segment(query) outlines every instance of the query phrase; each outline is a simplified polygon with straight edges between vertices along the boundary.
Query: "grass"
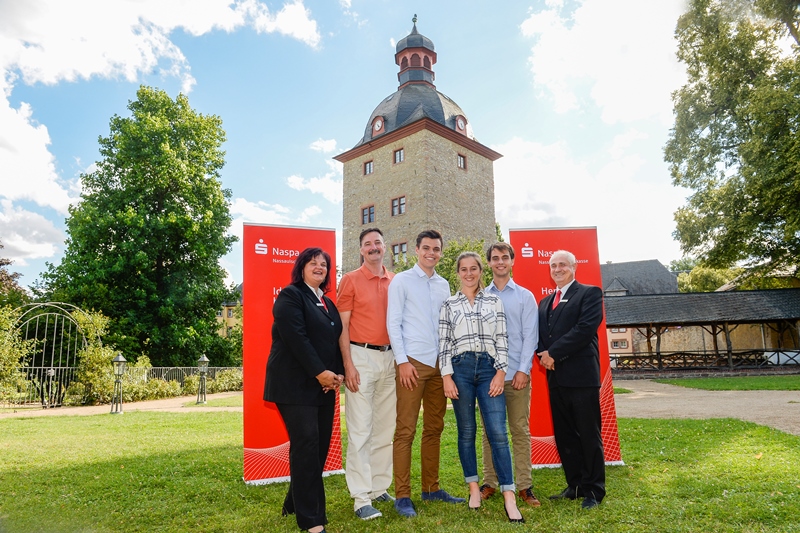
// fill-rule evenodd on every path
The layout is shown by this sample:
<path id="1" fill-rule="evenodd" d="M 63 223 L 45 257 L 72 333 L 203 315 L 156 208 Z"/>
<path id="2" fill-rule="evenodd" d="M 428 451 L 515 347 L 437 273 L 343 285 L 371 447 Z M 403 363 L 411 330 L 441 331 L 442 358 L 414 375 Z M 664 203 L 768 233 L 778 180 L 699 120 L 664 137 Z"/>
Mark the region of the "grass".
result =
<path id="1" fill-rule="evenodd" d="M 791 391 L 800 390 L 800 374 L 794 375 L 766 376 L 711 377 L 703 378 L 655 379 L 656 382 L 704 390 L 726 390 L 733 391 L 756 390 L 768 390 Z"/>
<path id="2" fill-rule="evenodd" d="M 243 407 L 243 396 L 241 393 L 236 395 L 220 398 L 209 399 L 206 404 L 197 404 L 196 400 L 184 403 L 184 407 Z"/>
<path id="3" fill-rule="evenodd" d="M 618 387 L 614 387 L 613 389 L 613 393 L 616 394 L 626 394 L 631 393 L 633 392 L 629 389 Z"/>
<path id="4" fill-rule="evenodd" d="M 18 533 L 125 532 L 297 532 L 295 519 L 279 517 L 286 483 L 251 487 L 242 482 L 242 413 L 197 411 L 187 413 L 129 412 L 120 417 L 111 415 L 0 419 L 0 531 Z M 517 532 L 534 530 L 544 532 L 800 532 L 796 503 L 800 497 L 800 438 L 761 426 L 732 419 L 703 420 L 619 420 L 624 466 L 607 468 L 608 497 L 598 509 L 584 513 L 577 502 L 550 502 L 545 496 L 559 492 L 565 486 L 561 469 L 534 470 L 534 490 L 543 502 L 540 509 L 522 509 L 528 522 L 523 529 L 506 523 L 500 497 L 491 498 L 478 513 L 468 512 L 464 506 L 422 502 L 415 496 L 419 516 L 412 520 L 400 518 L 387 503 L 378 504 L 385 517 L 365 523 L 355 518 L 343 475 L 326 477 L 329 532 Z M 454 416 L 448 411 L 443 439 L 440 477 L 444 488 L 458 496 L 467 494 L 457 457 Z M 412 478 L 418 495 L 419 459 L 415 457 Z"/>

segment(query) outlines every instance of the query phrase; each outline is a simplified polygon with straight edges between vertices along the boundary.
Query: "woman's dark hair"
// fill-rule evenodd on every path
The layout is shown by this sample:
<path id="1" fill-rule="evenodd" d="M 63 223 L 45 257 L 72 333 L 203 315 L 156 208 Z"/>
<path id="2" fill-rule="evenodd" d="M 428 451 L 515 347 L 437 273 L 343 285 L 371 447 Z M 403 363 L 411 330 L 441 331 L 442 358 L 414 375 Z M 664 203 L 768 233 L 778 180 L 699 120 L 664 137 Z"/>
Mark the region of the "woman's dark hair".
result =
<path id="1" fill-rule="evenodd" d="M 328 288 L 330 283 L 331 263 L 330 255 L 322 249 L 317 247 L 310 247 L 303 250 L 298 256 L 292 269 L 291 276 L 291 284 L 304 283 L 303 274 L 304 267 L 314 258 L 321 255 L 327 263 L 327 268 L 326 277 L 319 287 L 324 293 L 328 292 Z"/>

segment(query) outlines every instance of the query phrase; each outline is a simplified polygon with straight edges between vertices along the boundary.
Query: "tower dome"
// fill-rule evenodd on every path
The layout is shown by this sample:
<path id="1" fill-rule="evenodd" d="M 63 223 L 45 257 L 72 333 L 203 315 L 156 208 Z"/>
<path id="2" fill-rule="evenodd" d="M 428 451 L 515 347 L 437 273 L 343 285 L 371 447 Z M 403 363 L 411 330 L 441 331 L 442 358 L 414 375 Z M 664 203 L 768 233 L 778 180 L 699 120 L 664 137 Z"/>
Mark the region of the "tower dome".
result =
<path id="1" fill-rule="evenodd" d="M 411 33 L 396 44 L 395 62 L 401 68 L 398 74 L 399 90 L 385 98 L 373 111 L 366 125 L 362 139 L 355 145 L 357 147 L 423 118 L 428 118 L 442 125 L 474 140 L 472 129 L 462 109 L 450 98 L 437 90 L 434 84 L 435 74 L 431 68 L 438 60 L 432 40 L 419 33 L 416 26 L 416 14 L 412 20 L 414 24 Z"/>

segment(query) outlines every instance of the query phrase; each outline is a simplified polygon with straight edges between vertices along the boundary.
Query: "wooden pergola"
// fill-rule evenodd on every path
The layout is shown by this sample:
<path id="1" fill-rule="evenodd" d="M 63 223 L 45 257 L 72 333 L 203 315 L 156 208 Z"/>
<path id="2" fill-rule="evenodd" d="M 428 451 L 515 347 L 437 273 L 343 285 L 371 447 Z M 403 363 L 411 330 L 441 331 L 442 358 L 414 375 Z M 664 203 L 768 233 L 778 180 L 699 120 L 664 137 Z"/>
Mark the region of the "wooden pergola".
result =
<path id="1" fill-rule="evenodd" d="M 606 327 L 624 327 L 638 330 L 646 339 L 648 352 L 616 354 L 616 370 L 658 370 L 688 368 L 755 368 L 786 364 L 800 365 L 800 289 L 778 289 L 772 290 L 695 293 L 682 293 L 611 297 L 605 298 Z M 710 334 L 713 340 L 713 350 L 680 350 L 662 351 L 662 335 L 668 328 L 697 326 Z M 741 325 L 756 325 L 762 328 L 762 347 L 733 347 L 731 332 Z M 776 345 L 767 348 L 766 330 L 775 332 Z M 724 349 L 719 344 L 720 333 L 724 339 Z"/>

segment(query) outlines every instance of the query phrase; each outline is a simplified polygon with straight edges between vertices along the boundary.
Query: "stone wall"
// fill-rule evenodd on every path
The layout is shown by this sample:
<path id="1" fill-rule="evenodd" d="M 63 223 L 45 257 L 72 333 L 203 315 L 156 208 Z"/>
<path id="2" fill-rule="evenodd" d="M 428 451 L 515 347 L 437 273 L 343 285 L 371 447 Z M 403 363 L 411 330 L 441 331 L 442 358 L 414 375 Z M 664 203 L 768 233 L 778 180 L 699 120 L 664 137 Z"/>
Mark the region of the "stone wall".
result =
<path id="1" fill-rule="evenodd" d="M 409 255 L 413 255 L 417 233 L 427 229 L 435 229 L 442 233 L 446 243 L 454 239 L 484 239 L 488 245 L 495 240 L 495 219 L 493 161 L 425 129 L 344 163 L 343 242 L 342 267 L 344 273 L 359 267 L 360 261 L 358 237 L 363 228 L 378 227 L 383 231 L 387 243 L 386 266 L 392 268 L 392 244 L 406 242 Z M 406 214 L 392 216 L 392 198 L 406 197 Z M 362 208 L 375 205 L 375 223 L 362 224 Z M 404 150 L 404 161 L 394 164 L 394 152 L 400 149 Z M 466 156 L 466 170 L 458 167 L 458 154 Z M 364 164 L 373 161 L 373 174 L 364 175 Z"/>

